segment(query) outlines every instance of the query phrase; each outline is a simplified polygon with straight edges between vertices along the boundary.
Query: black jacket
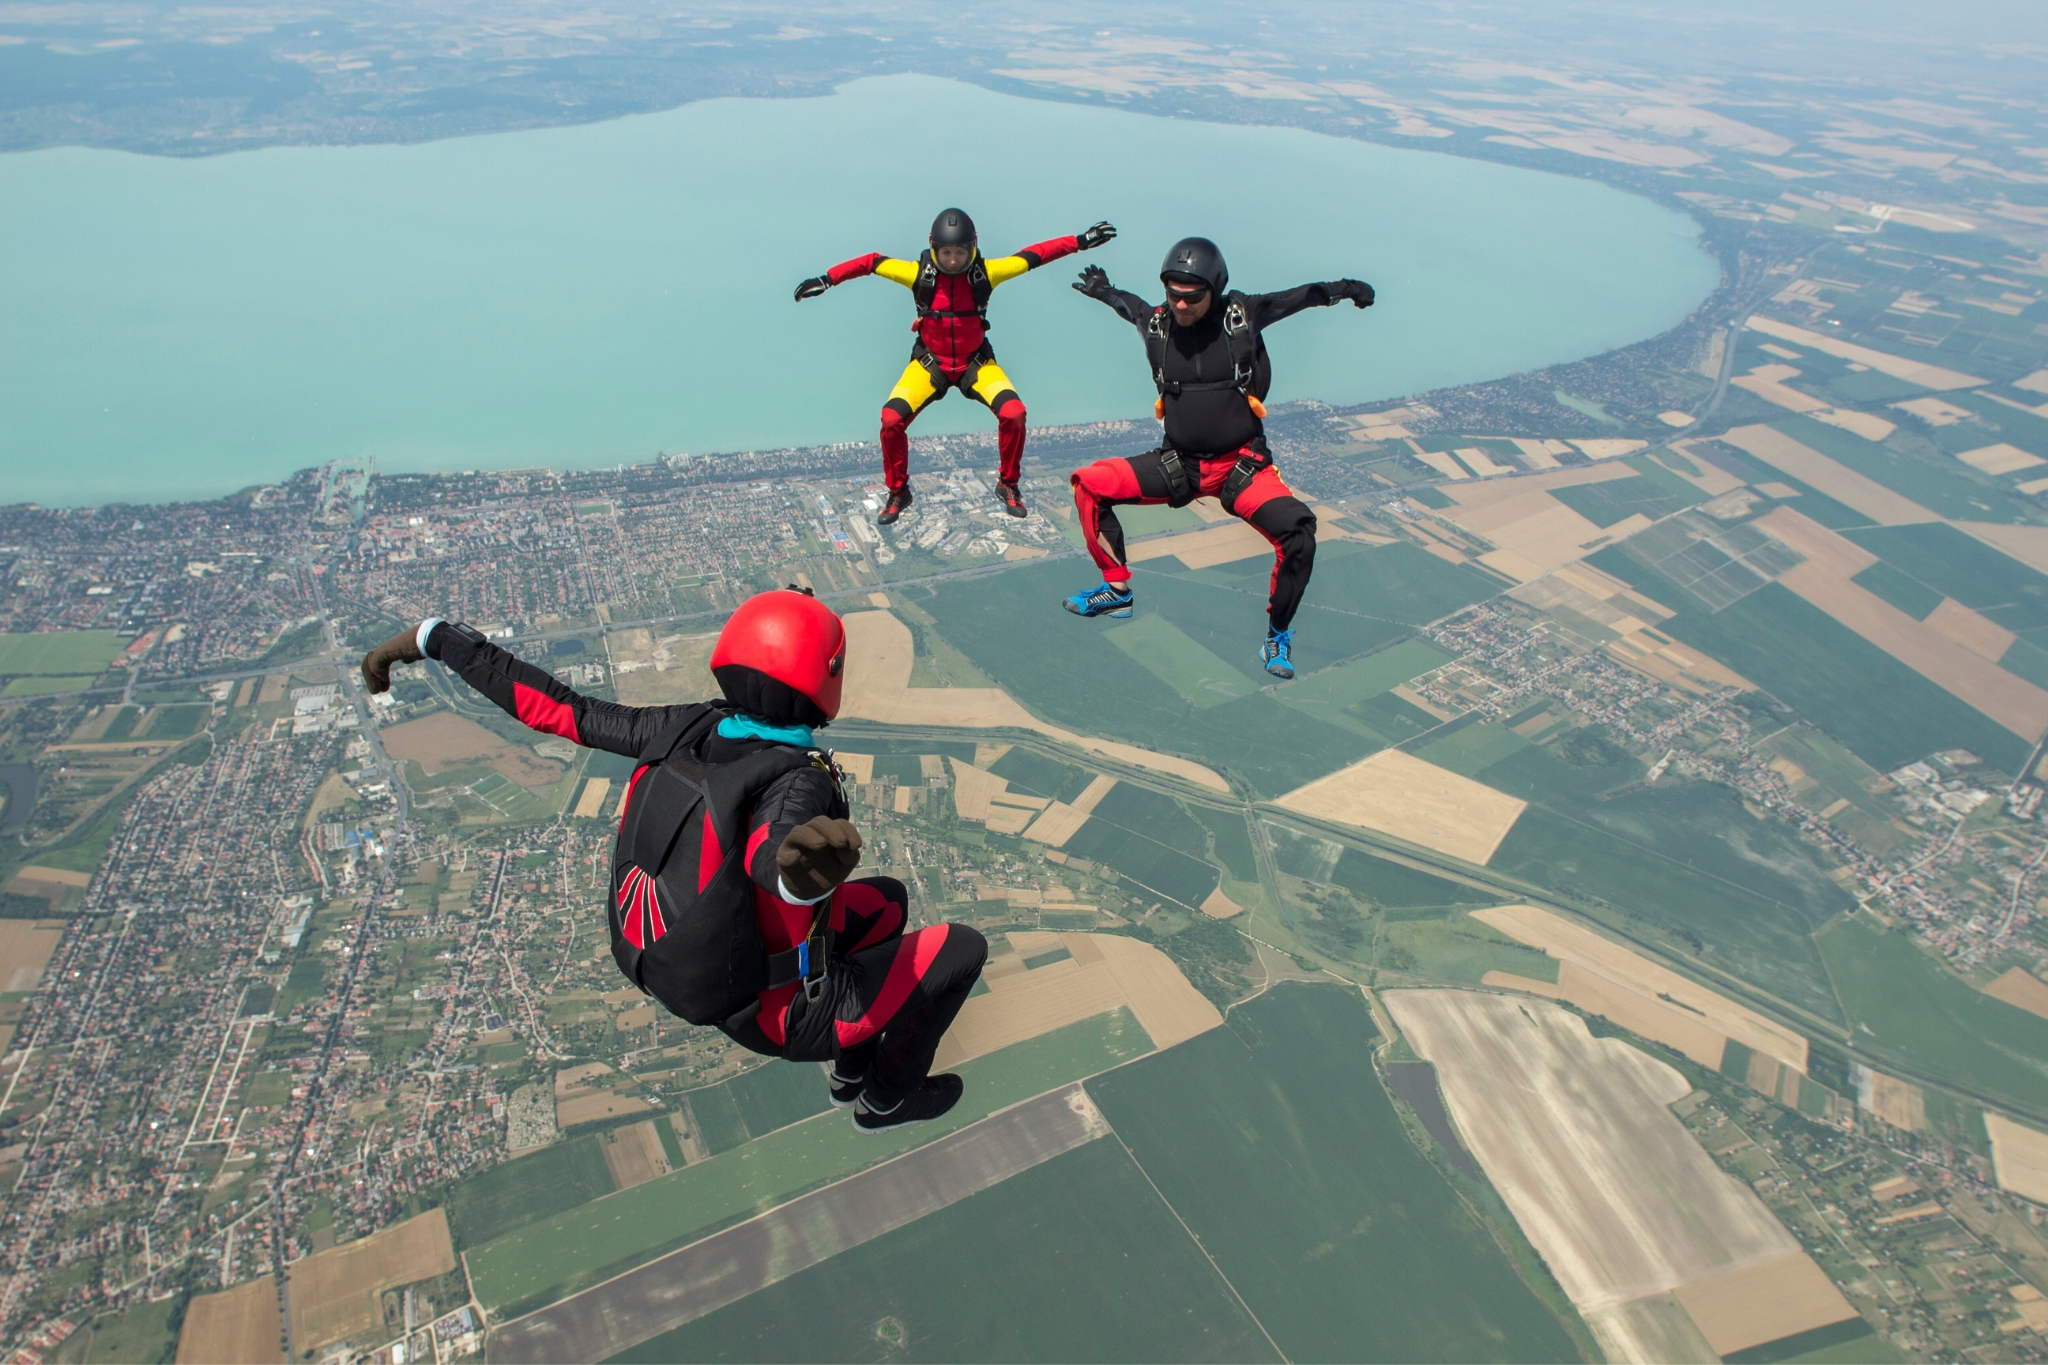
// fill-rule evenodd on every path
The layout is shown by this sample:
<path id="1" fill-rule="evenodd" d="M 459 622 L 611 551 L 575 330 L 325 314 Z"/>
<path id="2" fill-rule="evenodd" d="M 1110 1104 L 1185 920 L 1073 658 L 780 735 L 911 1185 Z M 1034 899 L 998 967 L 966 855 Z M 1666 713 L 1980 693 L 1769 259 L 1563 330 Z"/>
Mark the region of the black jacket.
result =
<path id="1" fill-rule="evenodd" d="M 1199 456 L 1228 456 L 1263 435 L 1263 424 L 1240 393 L 1232 388 L 1164 395 L 1165 443 L 1178 451 Z M 1192 327 L 1183 328 L 1168 319 L 1165 378 L 1182 383 L 1227 380 L 1235 373 L 1222 327 L 1224 307 L 1221 299 L 1214 299 L 1208 313 Z M 1331 306 L 1346 297 L 1338 282 L 1310 283 L 1280 293 L 1244 296 L 1252 326 L 1257 332 L 1308 307 Z M 1157 306 L 1132 293 L 1112 288 L 1107 294 L 1093 295 L 1135 326 L 1142 338 Z M 1255 353 L 1253 394 L 1263 401 L 1271 386 L 1271 364 L 1261 337 Z"/>

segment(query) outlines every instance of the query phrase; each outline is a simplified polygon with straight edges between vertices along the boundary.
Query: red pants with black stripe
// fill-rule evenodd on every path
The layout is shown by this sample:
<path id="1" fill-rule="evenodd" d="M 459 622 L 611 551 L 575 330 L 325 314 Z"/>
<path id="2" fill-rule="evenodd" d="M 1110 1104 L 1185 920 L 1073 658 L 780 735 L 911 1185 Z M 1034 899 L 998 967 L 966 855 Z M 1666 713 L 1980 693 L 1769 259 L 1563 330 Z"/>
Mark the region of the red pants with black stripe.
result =
<path id="1" fill-rule="evenodd" d="M 841 1076 L 869 1075 L 869 1093 L 885 1101 L 914 1091 L 929 1073 L 938 1045 L 979 977 L 987 955 L 986 939 L 972 927 L 952 923 L 906 932 L 908 892 L 902 883 L 888 877 L 842 883 L 834 894 L 832 955 L 823 997 L 815 1008 L 829 1008 L 836 1022 Z M 758 1053 L 779 1054 L 785 1036 L 785 1018 L 799 985 L 794 983 L 763 993 L 761 1009 L 746 1031 L 760 1037 L 734 1036 Z"/>
<path id="2" fill-rule="evenodd" d="M 1255 528 L 1274 548 L 1274 565 L 1269 581 L 1269 624 L 1274 631 L 1288 630 L 1311 576 L 1315 550 L 1316 519 L 1308 507 L 1292 494 L 1272 464 L 1263 467 L 1235 499 L 1234 514 Z M 1077 511 L 1087 547 L 1109 584 L 1126 584 L 1132 576 L 1126 560 L 1123 530 L 1113 508 L 1124 504 L 1157 505 L 1169 502 L 1167 480 L 1157 451 L 1133 457 L 1103 459 L 1074 471 L 1071 477 Z M 1214 457 L 1182 456 L 1187 465 L 1199 464 L 1199 493 L 1205 496 L 1217 496 L 1240 455 L 1250 450 Z"/>

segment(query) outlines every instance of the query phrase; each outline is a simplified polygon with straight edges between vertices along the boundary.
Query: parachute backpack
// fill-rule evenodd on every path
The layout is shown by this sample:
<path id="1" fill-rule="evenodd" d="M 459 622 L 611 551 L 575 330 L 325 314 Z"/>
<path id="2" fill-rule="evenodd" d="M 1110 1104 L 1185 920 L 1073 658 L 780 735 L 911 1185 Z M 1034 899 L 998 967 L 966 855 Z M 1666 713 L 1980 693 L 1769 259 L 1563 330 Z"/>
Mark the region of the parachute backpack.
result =
<path id="1" fill-rule="evenodd" d="M 762 991 L 802 980 L 806 998 L 816 995 L 826 972 L 825 931 L 832 897 L 819 901 L 809 938 L 792 951 L 770 955 L 761 939 L 755 912 L 755 888 L 748 871 L 747 821 L 756 801 L 769 786 L 791 771 L 814 765 L 839 779 L 827 753 L 778 745 L 729 763 L 713 764 L 701 758 L 702 745 L 718 722 L 734 712 L 726 706 L 705 705 L 686 712 L 639 755 L 642 766 L 633 779 L 615 850 L 609 913 L 613 954 L 621 973 L 674 1014 L 695 1025 L 727 1025 L 756 1007 Z"/>

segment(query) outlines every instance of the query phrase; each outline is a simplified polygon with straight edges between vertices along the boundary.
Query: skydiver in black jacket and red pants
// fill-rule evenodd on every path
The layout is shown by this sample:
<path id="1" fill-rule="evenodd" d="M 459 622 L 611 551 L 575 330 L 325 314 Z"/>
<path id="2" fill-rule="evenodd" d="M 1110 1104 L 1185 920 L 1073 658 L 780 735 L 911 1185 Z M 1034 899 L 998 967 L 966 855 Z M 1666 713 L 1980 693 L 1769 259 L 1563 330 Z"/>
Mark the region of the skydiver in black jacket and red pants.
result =
<path id="1" fill-rule="evenodd" d="M 829 898 L 830 972 L 823 975 L 822 1008 L 831 1011 L 826 1046 L 835 1058 L 830 1090 L 835 1107 L 853 1107 L 856 1127 L 871 1133 L 937 1117 L 955 1105 L 964 1087 L 958 1076 L 928 1074 L 941 1039 L 972 988 L 986 959 L 986 940 L 973 927 L 949 923 L 906 932 L 908 893 L 890 877 L 848 881 L 862 844 L 828 755 L 772 778 L 744 817 L 746 873 L 752 884 L 753 917 L 767 955 L 791 956 L 812 931 L 816 907 Z M 781 745 L 814 753 L 813 728 L 829 723 L 839 710 L 846 635 L 837 615 L 806 593 L 776 590 L 744 602 L 723 629 L 710 662 L 726 701 L 696 752 L 706 765 L 735 764 Z M 651 770 L 644 756 L 658 737 L 694 717 L 708 724 L 702 705 L 632 707 L 583 695 L 466 626 L 433 618 L 379 646 L 365 657 L 362 671 L 371 692 L 388 691 L 390 666 L 432 657 L 527 727 L 582 745 L 640 759 L 621 806 L 622 833 Z M 782 1056 L 801 979 L 769 987 L 750 1008 L 717 1025 L 751 1051 Z M 634 953 L 654 947 L 677 908 L 672 895 L 623 904 L 621 931 Z M 715 848 L 703 856 L 706 869 L 723 859 Z"/>
<path id="2" fill-rule="evenodd" d="M 1262 421 L 1272 368 L 1261 335 L 1263 329 L 1304 309 L 1351 301 L 1360 309 L 1373 305 L 1373 287 L 1351 279 L 1308 284 L 1270 295 L 1227 294 L 1228 267 L 1214 242 L 1197 237 L 1181 240 L 1168 254 L 1160 272 L 1168 300 L 1160 306 L 1112 286 L 1105 271 L 1090 266 L 1073 288 L 1109 306 L 1146 339 L 1164 432 L 1164 447 L 1137 457 L 1104 459 L 1074 471 L 1071 479 L 1085 544 L 1103 573 L 1103 584 L 1066 599 L 1067 609 L 1083 616 L 1130 617 L 1134 600 L 1116 505 L 1184 505 L 1195 496 L 1217 496 L 1225 509 L 1253 526 L 1275 549 L 1275 562 L 1269 585 L 1269 632 L 1259 654 L 1265 671 L 1283 679 L 1293 677 L 1291 624 L 1311 575 L 1315 547 L 1316 518 L 1280 478 L 1267 448 Z"/>

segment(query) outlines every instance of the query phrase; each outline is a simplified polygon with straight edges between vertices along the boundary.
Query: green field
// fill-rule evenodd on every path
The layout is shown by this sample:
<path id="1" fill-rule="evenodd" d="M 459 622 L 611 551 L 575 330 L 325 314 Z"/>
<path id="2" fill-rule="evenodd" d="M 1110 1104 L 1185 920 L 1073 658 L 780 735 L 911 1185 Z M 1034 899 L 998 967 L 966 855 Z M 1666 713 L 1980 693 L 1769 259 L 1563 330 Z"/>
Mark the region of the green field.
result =
<path id="1" fill-rule="evenodd" d="M 1223 866 L 1231 879 L 1244 883 L 1259 882 L 1257 862 L 1246 819 L 1238 813 L 1195 807 L 1195 816 L 1211 836 L 1213 855 Z"/>
<path id="2" fill-rule="evenodd" d="M 52 676 L 19 676 L 12 678 L 0 692 L 0 696 L 32 696 L 79 691 L 92 687 L 98 675 Z"/>
<path id="3" fill-rule="evenodd" d="M 1423 625 L 1498 594 L 1505 585 L 1478 570 L 1447 563 L 1408 541 L 1388 545 L 1362 548 L 1341 541 L 1318 554 L 1308 600 L 1413 626 Z M 1263 591 L 1264 571 L 1258 579 Z"/>
<path id="4" fill-rule="evenodd" d="M 1497 904 L 1503 898 L 1492 892 L 1468 886 L 1353 849 L 1344 849 L 1330 880 L 1378 908 L 1444 907 Z"/>
<path id="5" fill-rule="evenodd" d="M 1408 1139 L 1369 1059 L 1377 1034 L 1362 997 L 1344 986 L 1285 983 L 1234 1010 L 1225 1027 L 1091 1082 L 1087 1088 L 1137 1162 L 1285 1354 L 1294 1360 L 1577 1360 L 1573 1337 L 1524 1282 L 1491 1236 Z"/>
<path id="6" fill-rule="evenodd" d="M 1053 799 L 1078 795 L 1092 781 L 1094 774 L 1084 769 L 1060 762 L 1028 748 L 1013 747 L 990 766 L 990 771 L 1027 793 Z"/>
<path id="7" fill-rule="evenodd" d="M 878 1135 L 858 1134 L 842 1114 L 832 1113 L 778 1131 L 649 1182 L 540 1220 L 470 1251 L 467 1260 L 478 1301 L 507 1317 L 579 1290 L 641 1262 L 966 1125 L 997 1110 L 1153 1050 L 1151 1042 L 1130 1012 L 1121 1008 L 976 1059 L 959 1069 L 968 1084 L 964 1099 L 941 1121 Z"/>
<path id="8" fill-rule="evenodd" d="M 2031 500 L 2014 493 L 1986 477 L 1981 479 L 1960 463 L 1929 449 L 1927 458 L 1920 458 L 1896 448 L 1916 444 L 1915 435 L 1903 429 L 1879 445 L 1851 433 L 1805 417 L 1791 416 L 1769 423 L 1781 432 L 1906 497 L 1942 517 L 1978 521 L 2011 522 L 2031 520 Z M 1950 430 L 1975 444 L 1988 444 L 1997 439 L 1979 429 L 1974 432 L 1959 426 Z M 1927 448 L 1923 437 L 1917 443 Z"/>
<path id="9" fill-rule="evenodd" d="M 728 1085 L 721 1084 L 690 1092 L 687 1097 L 699 1136 L 710 1153 L 714 1155 L 736 1148 L 749 1140 L 750 1135 Z"/>
<path id="10" fill-rule="evenodd" d="M 1864 528 L 1845 533 L 1850 540 L 1881 557 L 1881 566 L 1934 594 L 1950 597 L 2017 633 L 2048 627 L 2048 577 L 1957 529 L 1940 522 L 1908 526 Z"/>
<path id="11" fill-rule="evenodd" d="M 62 1365 L 135 1365 L 139 1362 L 168 1362 L 176 1356 L 177 1336 L 170 1324 L 174 1311 L 182 1306 L 176 1298 L 167 1298 L 159 1302 L 139 1304 L 124 1311 L 98 1316 L 63 1341 L 55 1353 L 44 1357 Z"/>
<path id="12" fill-rule="evenodd" d="M 1856 1046 L 1891 1054 L 1923 1072 L 1993 1100 L 2003 1099 L 2041 1116 L 2048 1115 L 2048 1021 L 1982 994 L 1945 970 L 1901 933 L 1887 933 L 1863 917 L 1838 919 L 1819 935 L 1819 944 L 1855 1032 Z"/>
<path id="13" fill-rule="evenodd" d="M 1254 693 L 1258 685 L 1243 672 L 1195 641 L 1161 615 L 1146 611 L 1128 624 L 1111 627 L 1104 636 L 1197 708 L 1207 708 Z"/>
<path id="14" fill-rule="evenodd" d="M 66 632 L 0 633 L 0 675 L 78 676 L 96 677 L 126 646 L 127 642 L 113 631 L 70 631 Z"/>
<path id="15" fill-rule="evenodd" d="M 1412 750 L 1419 758 L 1464 776 L 1473 776 L 1492 765 L 1530 746 L 1530 741 L 1497 722 L 1485 722 L 1448 726 L 1427 742 Z"/>
<path id="16" fill-rule="evenodd" d="M 1133 894 L 1151 893 L 1170 898 L 1192 908 L 1198 908 L 1217 887 L 1218 871 L 1205 861 L 1159 841 L 1101 820 L 1090 819 L 1062 846 L 1068 854 L 1108 866 L 1137 886 Z M 1201 848 L 1199 839 L 1192 846 Z"/>
<path id="17" fill-rule="evenodd" d="M 1736 670 L 1838 740 L 1878 771 L 1887 771 L 1950 747 L 1966 747 L 2011 772 L 2027 757 L 2028 743 L 1877 648 L 1777 583 L 1769 584 L 1714 615 L 1673 582 L 1616 548 L 1596 552 L 1590 562 L 1678 612 L 1659 629 Z"/>
<path id="18" fill-rule="evenodd" d="M 1612 742 L 1605 727 L 1596 725 L 1557 734 L 1553 742 L 1516 748 L 1472 775 L 1488 786 L 1531 802 L 1548 802 L 1569 810 L 1581 809 L 1605 792 L 1639 781 L 1647 770 L 1641 761 Z"/>
<path id="19" fill-rule="evenodd" d="M 615 1357 L 615 1361 L 904 1361 L 1131 1360 L 1246 1361 L 1276 1359 L 1269 1343 L 1121 1145 L 1098 1139 Z"/>
<path id="20" fill-rule="evenodd" d="M 1635 477 L 1551 489 L 1551 496 L 1604 530 L 1638 513 L 1653 520 L 1707 500 L 1708 494 L 1646 456 L 1637 456 L 1625 462 L 1635 471 Z"/>
<path id="21" fill-rule="evenodd" d="M 1884 560 L 1880 560 L 1853 576 L 1851 581 L 1917 620 L 1925 620 L 1944 599 L 1944 595 Z"/>
<path id="22" fill-rule="evenodd" d="M 759 1137 L 824 1112 L 830 1108 L 828 1085 L 823 1071 L 814 1065 L 772 1061 L 725 1082 L 750 1135 Z"/>
<path id="23" fill-rule="evenodd" d="M 545 1217 L 550 1217 L 613 1192 L 613 1184 L 597 1134 L 590 1134 L 544 1148 L 491 1168 L 456 1185 L 446 1204 L 450 1228 L 458 1248 L 475 1247 Z"/>
<path id="24" fill-rule="evenodd" d="M 1516 941 L 1464 913 L 1451 916 L 1421 920 L 1391 919 L 1379 929 L 1377 965 L 1386 969 L 1443 980 L 1479 984 L 1490 970 L 1556 983 L 1561 962 L 1542 951 Z"/>
<path id="25" fill-rule="evenodd" d="M 1131 782 L 1119 782 L 1096 804 L 1093 818 L 1143 834 L 1174 849 L 1200 850 L 1203 845 L 1201 828 L 1175 798 Z"/>
<path id="26" fill-rule="evenodd" d="M 1519 819 L 1488 866 L 1543 887 L 1632 933 L 1661 930 L 1674 950 L 1698 956 L 1824 1018 L 1841 1017 L 1821 956 L 1811 937 L 1814 925 L 1804 910 L 1765 897 L 1723 878 L 1734 870 L 1724 852 L 1705 866 L 1694 865 L 1540 806 L 1531 806 Z"/>
<path id="27" fill-rule="evenodd" d="M 1279 688 L 1275 694 L 1284 704 L 1338 727 L 1353 730 L 1371 739 L 1404 738 L 1420 729 L 1389 737 L 1383 720 L 1379 725 L 1361 707 L 1396 687 L 1449 661 L 1449 657 L 1421 638 L 1410 638 L 1351 662 L 1299 678 Z M 1387 698 L 1398 710 L 1391 713 L 1413 712 L 1423 718 L 1422 729 L 1437 724 L 1434 718 L 1398 698 Z"/>

